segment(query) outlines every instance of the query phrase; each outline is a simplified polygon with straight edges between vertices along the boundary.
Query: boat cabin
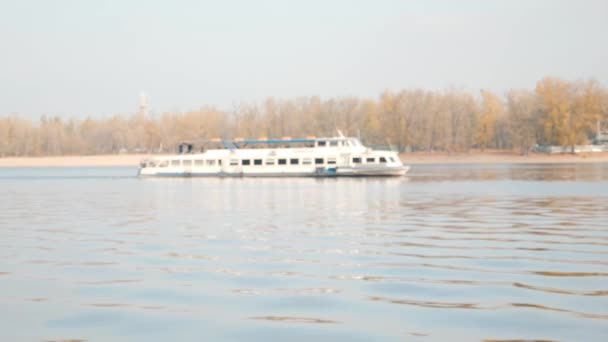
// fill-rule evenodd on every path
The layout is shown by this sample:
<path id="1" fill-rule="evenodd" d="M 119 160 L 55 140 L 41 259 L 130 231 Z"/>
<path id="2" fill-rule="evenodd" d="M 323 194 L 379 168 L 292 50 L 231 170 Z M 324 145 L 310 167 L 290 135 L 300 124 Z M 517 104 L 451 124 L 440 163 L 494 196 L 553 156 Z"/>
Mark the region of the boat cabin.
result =
<path id="1" fill-rule="evenodd" d="M 177 152 L 181 154 L 204 153 L 206 150 L 214 148 L 222 148 L 230 150 L 239 149 L 255 149 L 300 148 L 334 148 L 355 147 L 364 148 L 361 142 L 356 138 L 339 137 L 329 138 L 318 138 L 312 137 L 292 139 L 291 137 L 285 137 L 280 139 L 269 139 L 265 138 L 251 139 L 243 139 L 237 138 L 229 140 L 224 140 L 216 139 L 193 142 L 183 142 L 178 145 Z"/>

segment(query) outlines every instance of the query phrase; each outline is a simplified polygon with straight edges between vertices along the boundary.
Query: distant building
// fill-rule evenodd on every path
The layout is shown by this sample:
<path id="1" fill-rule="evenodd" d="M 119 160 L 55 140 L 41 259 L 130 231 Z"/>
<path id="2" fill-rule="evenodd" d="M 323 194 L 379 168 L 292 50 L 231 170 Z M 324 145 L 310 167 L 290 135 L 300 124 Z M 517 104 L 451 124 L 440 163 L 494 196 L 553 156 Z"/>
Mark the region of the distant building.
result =
<path id="1" fill-rule="evenodd" d="M 606 131 L 598 131 L 593 141 L 594 144 L 597 145 L 608 145 L 608 130 L 604 130 Z"/>
<path id="2" fill-rule="evenodd" d="M 604 144 L 600 145 L 586 145 L 564 146 L 543 146 L 537 145 L 534 149 L 534 151 L 542 153 L 555 154 L 568 154 L 575 153 L 573 154 L 583 153 L 604 152 L 608 152 L 608 144 Z"/>
<path id="3" fill-rule="evenodd" d="M 597 132 L 593 142 L 596 145 L 608 145 L 608 130 L 603 130 L 602 131 L 600 122 L 598 120 L 597 125 Z"/>
<path id="4" fill-rule="evenodd" d="M 595 145 L 608 145 L 608 131 L 605 131 L 600 134 L 596 135 L 594 142 Z"/>

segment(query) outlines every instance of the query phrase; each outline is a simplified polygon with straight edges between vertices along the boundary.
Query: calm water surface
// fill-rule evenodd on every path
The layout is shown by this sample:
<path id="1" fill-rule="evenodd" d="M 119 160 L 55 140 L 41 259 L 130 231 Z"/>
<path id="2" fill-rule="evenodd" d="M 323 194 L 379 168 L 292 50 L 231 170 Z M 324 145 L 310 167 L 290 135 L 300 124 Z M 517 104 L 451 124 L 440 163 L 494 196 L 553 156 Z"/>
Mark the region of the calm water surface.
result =
<path id="1" fill-rule="evenodd" d="M 484 341 L 509 340 L 608 341 L 608 164 L 564 164 L 560 165 L 491 165 L 414 166 L 408 176 L 398 179 L 137 179 L 135 168 L 0 168 L 0 341 L 141 341 L 266 340 L 314 341 Z"/>

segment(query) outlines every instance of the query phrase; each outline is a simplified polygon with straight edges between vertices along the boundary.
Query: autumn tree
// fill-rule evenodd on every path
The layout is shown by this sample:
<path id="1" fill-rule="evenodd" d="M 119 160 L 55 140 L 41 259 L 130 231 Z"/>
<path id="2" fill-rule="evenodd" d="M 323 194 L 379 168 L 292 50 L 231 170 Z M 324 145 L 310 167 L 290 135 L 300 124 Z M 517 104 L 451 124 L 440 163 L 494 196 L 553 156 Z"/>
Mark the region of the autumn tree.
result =
<path id="1" fill-rule="evenodd" d="M 538 101 L 533 92 L 527 91 L 510 91 L 507 95 L 507 103 L 508 123 L 512 145 L 519 150 L 521 154 L 527 155 L 532 147 L 536 144 L 539 122 L 539 116 Z"/>
<path id="2" fill-rule="evenodd" d="M 502 103 L 499 97 L 492 93 L 484 90 L 485 91 L 481 91 L 481 106 L 479 118 L 477 123 L 476 138 L 476 145 L 482 149 L 492 147 L 493 143 L 495 140 L 496 129 L 497 123 L 503 112 L 503 108 Z"/>
<path id="3" fill-rule="evenodd" d="M 568 140 L 571 145 L 587 142 L 593 138 L 595 131 L 596 123 L 602 118 L 603 110 L 603 90 L 595 80 L 580 82 L 574 85 L 574 97 L 572 110 L 573 114 L 571 118 L 569 136 Z"/>
<path id="4" fill-rule="evenodd" d="M 601 114 L 602 110 L 602 91 L 596 81 L 580 82 L 576 84 L 555 78 L 545 78 L 537 84 L 536 92 L 540 102 L 541 122 L 543 129 L 545 142 L 552 145 L 569 146 L 574 153 L 574 145 L 587 142 L 588 138 Z"/>
<path id="5" fill-rule="evenodd" d="M 545 78 L 537 83 L 536 92 L 539 101 L 540 121 L 543 132 L 543 143 L 551 145 L 558 145 L 565 146 L 569 143 L 568 139 L 570 127 L 568 125 L 572 116 L 572 88 L 568 82 L 554 78 Z"/>

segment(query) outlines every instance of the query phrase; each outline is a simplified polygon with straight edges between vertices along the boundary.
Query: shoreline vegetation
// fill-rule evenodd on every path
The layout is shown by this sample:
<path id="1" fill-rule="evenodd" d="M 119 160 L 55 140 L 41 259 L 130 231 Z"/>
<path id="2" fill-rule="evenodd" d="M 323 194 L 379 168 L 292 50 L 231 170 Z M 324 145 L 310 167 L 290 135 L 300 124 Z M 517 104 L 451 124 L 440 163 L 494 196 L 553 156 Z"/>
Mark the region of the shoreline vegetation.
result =
<path id="1" fill-rule="evenodd" d="M 0 157 L 90 155 L 117 155 L 121 153 L 168 153 L 185 141 L 193 142 L 216 138 L 228 139 L 235 138 L 333 136 L 339 128 L 346 136 L 359 136 L 366 146 L 379 148 L 386 147 L 405 152 L 433 153 L 438 152 L 449 154 L 488 150 L 519 151 L 523 154 L 535 146 L 560 146 L 566 149 L 599 141 L 600 133 L 608 130 L 608 88 L 593 80 L 570 81 L 549 77 L 539 80 L 533 90 L 510 90 L 503 94 L 496 94 L 486 90 L 471 92 L 456 88 L 440 90 L 408 89 L 383 91 L 377 98 L 363 98 L 354 96 L 322 98 L 318 96 L 278 99 L 270 97 L 263 101 L 235 103 L 232 109 L 222 109 L 212 106 L 205 106 L 195 110 L 158 113 L 150 112 L 143 106 L 137 113 L 97 117 L 42 116 L 39 120 L 17 114 L 0 115 Z"/>
<path id="2" fill-rule="evenodd" d="M 448 154 L 443 152 L 429 153 L 423 152 L 405 153 L 399 154 L 405 165 L 428 164 L 540 164 L 587 163 L 608 163 L 608 153 L 603 152 L 583 154 L 553 154 L 531 153 L 526 156 L 510 151 L 474 151 L 467 153 L 458 153 Z M 154 154 L 108 154 L 103 155 L 63 156 L 25 157 L 10 157 L 0 158 L 0 167 L 103 167 L 138 166 L 141 160 L 160 155 Z"/>

